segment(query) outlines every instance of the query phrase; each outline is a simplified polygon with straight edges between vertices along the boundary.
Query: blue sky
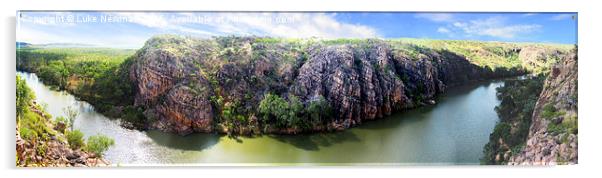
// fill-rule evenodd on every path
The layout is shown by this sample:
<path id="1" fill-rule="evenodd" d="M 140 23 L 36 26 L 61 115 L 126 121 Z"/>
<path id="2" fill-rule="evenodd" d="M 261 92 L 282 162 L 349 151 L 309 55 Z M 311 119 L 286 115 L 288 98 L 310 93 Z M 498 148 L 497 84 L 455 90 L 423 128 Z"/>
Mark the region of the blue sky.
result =
<path id="1" fill-rule="evenodd" d="M 448 39 L 519 42 L 536 42 L 574 44 L 577 42 L 577 13 L 425 13 L 395 12 L 391 13 L 377 12 L 289 13 L 267 13 L 261 12 L 251 13 L 201 12 L 17 12 L 17 40 L 36 44 L 53 43 L 79 43 L 110 47 L 133 48 L 140 48 L 148 38 L 160 34 L 176 34 L 206 38 L 213 36 L 236 35 L 248 36 L 246 35 L 304 38 L 314 37 L 325 38 L 415 38 Z"/>

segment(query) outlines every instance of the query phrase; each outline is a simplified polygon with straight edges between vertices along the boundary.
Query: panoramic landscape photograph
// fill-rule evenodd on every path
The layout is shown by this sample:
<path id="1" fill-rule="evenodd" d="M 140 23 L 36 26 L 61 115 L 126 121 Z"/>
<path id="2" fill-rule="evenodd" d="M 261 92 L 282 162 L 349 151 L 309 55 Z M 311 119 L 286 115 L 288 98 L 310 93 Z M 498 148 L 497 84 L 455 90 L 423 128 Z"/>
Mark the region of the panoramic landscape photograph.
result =
<path id="1" fill-rule="evenodd" d="M 508 13 L 498 12 L 260 12 L 208 11 L 18 11 L 16 15 L 16 66 L 14 79 L 16 88 L 16 167 L 219 166 L 410 166 L 475 165 L 578 165 L 578 14 L 565 12 Z"/>

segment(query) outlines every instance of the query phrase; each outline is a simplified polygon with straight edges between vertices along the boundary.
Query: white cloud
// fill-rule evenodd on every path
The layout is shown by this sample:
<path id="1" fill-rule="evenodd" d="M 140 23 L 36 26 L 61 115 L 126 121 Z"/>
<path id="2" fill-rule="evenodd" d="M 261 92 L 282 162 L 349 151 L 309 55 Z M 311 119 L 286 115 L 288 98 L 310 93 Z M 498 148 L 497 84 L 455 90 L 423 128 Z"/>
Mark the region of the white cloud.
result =
<path id="1" fill-rule="evenodd" d="M 452 32 L 450 30 L 444 27 L 439 27 L 437 30 L 437 32 L 441 33 L 445 33 L 446 34 Z"/>
<path id="2" fill-rule="evenodd" d="M 538 14 L 536 13 L 527 13 L 523 14 L 520 16 L 524 17 L 528 17 L 533 16 Z"/>
<path id="3" fill-rule="evenodd" d="M 423 18 L 436 22 L 450 22 L 454 21 L 454 17 L 452 14 L 446 13 L 420 13 L 414 16 L 418 18 Z"/>
<path id="4" fill-rule="evenodd" d="M 467 26 L 467 24 L 466 23 L 458 22 L 454 22 L 453 25 L 454 27 L 463 28 Z"/>
<path id="5" fill-rule="evenodd" d="M 560 14 L 555 16 L 554 16 L 549 19 L 551 20 L 558 21 L 567 19 L 571 19 L 573 15 L 571 14 Z"/>
<path id="6" fill-rule="evenodd" d="M 23 14 L 24 18 L 20 18 L 17 25 L 17 40 L 36 44 L 53 43 L 79 43 L 103 46 L 120 46 L 129 48 L 141 46 L 151 35 L 158 33 L 171 33 L 204 37 L 228 35 L 247 35 L 302 38 L 314 37 L 327 38 L 375 38 L 380 37 L 376 29 L 365 25 L 346 23 L 337 20 L 335 14 L 313 13 L 151 13 L 136 12 L 130 13 L 121 12 L 89 13 L 82 13 L 72 12 L 68 13 L 56 12 L 48 13 Z M 57 23 L 56 19 L 36 20 L 35 16 L 47 16 L 52 17 L 77 16 L 83 16 L 92 15 L 98 18 L 111 16 L 114 22 L 93 22 L 97 23 L 106 23 L 92 26 L 81 26 L 85 23 Z M 110 30 L 112 25 L 136 24 L 151 29 L 151 31 L 128 27 L 118 34 L 106 35 L 115 31 Z M 92 34 L 81 30 L 90 27 L 103 29 L 108 27 L 107 34 Z"/>
<path id="7" fill-rule="evenodd" d="M 441 33 L 445 33 L 451 35 L 459 34 L 467 37 L 476 36 L 486 36 L 498 38 L 509 39 L 517 37 L 519 35 L 523 35 L 531 33 L 536 31 L 542 28 L 542 26 L 537 24 L 508 24 L 506 18 L 498 17 L 491 17 L 484 19 L 479 19 L 467 21 L 458 21 L 448 24 L 447 27 L 448 28 L 440 27 L 436 30 Z"/>
<path id="8" fill-rule="evenodd" d="M 512 26 L 500 27 L 496 27 L 488 28 L 484 29 L 482 33 L 479 34 L 482 35 L 486 35 L 494 37 L 509 38 L 514 38 L 517 34 L 522 33 L 529 33 L 538 29 L 542 27 L 539 25 L 514 25 Z"/>

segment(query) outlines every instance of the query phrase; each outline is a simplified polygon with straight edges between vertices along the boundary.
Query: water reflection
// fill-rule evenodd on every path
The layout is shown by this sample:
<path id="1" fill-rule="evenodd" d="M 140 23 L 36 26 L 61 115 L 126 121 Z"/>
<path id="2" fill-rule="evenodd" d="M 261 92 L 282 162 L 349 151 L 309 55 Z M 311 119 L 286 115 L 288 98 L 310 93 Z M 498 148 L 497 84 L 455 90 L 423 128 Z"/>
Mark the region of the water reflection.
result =
<path id="1" fill-rule="evenodd" d="M 266 163 L 271 164 L 292 163 L 307 164 L 330 163 L 382 163 L 405 164 L 478 164 L 482 153 L 482 149 L 498 119 L 494 109 L 499 103 L 494 89 L 504 84 L 499 81 L 479 83 L 451 88 L 446 94 L 439 97 L 436 105 L 423 107 L 394 114 L 386 118 L 368 122 L 360 126 L 341 132 L 304 135 L 267 135 L 252 137 L 233 137 L 211 134 L 194 134 L 182 136 L 155 131 L 147 131 L 129 130 L 121 127 L 118 120 L 108 118 L 95 112 L 93 107 L 87 103 L 79 101 L 68 93 L 55 91 L 42 84 L 34 74 L 18 72 L 24 78 L 35 93 L 39 102 L 46 103 L 48 112 L 55 117 L 63 115 L 63 108 L 71 106 L 80 112 L 74 127 L 81 130 L 87 136 L 102 133 L 115 139 L 116 144 L 107 151 L 105 157 L 114 164 L 129 165 L 157 165 L 175 163 Z"/>
<path id="2" fill-rule="evenodd" d="M 222 136 L 214 134 L 196 133 L 185 136 L 183 136 L 176 134 L 166 133 L 159 131 L 152 130 L 146 132 L 146 135 L 153 140 L 156 144 L 167 147 L 172 149 L 192 151 L 201 151 L 217 144 Z"/>
<path id="3" fill-rule="evenodd" d="M 292 135 L 271 135 L 270 138 L 274 139 L 281 142 L 286 143 L 301 149 L 309 151 L 318 151 L 322 147 L 329 147 L 340 143 L 347 142 L 357 142 L 361 140 L 354 133 L 349 131 L 341 131 L 343 132 L 331 133 L 318 133 L 314 134 Z"/>

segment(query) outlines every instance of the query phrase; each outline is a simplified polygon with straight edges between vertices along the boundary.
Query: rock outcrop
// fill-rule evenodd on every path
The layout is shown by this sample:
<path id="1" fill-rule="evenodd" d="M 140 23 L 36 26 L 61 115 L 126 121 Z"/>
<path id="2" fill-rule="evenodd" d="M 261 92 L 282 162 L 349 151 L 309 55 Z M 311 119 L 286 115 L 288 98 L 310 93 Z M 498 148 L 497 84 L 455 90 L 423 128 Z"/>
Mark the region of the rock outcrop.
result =
<path id="1" fill-rule="evenodd" d="M 130 72 L 130 77 L 136 87 L 135 105 L 144 107 L 146 117 L 153 121 L 152 128 L 186 134 L 193 132 L 205 132 L 220 131 L 217 126 L 226 109 L 229 116 L 233 114 L 237 117 L 256 118 L 258 104 L 266 94 L 273 93 L 287 98 L 295 95 L 305 104 L 318 97 L 324 97 L 334 111 L 332 121 L 324 127 L 305 128 L 304 131 L 329 130 L 338 130 L 351 127 L 366 121 L 384 117 L 396 111 L 433 103 L 436 96 L 444 91 L 447 87 L 469 82 L 524 74 L 529 72 L 520 67 L 492 69 L 474 64 L 464 56 L 444 49 L 434 49 L 412 46 L 417 54 L 409 54 L 399 50 L 397 46 L 383 40 L 366 40 L 358 44 L 290 43 L 285 42 L 271 43 L 261 42 L 253 38 L 230 38 L 196 39 L 167 36 L 150 39 L 138 53 Z M 512 49 L 508 53 L 525 53 L 526 50 Z M 536 58 L 538 55 L 525 55 L 525 58 Z"/>
<path id="2" fill-rule="evenodd" d="M 146 107 L 145 114 L 147 118 L 159 120 L 151 124 L 155 127 L 163 130 L 186 134 L 195 132 L 211 132 L 213 124 L 213 108 L 209 101 L 209 97 L 214 95 L 213 90 L 206 79 L 201 75 L 198 67 L 199 61 L 208 58 L 211 50 L 211 46 L 195 46 L 192 40 L 166 41 L 171 39 L 163 38 L 154 38 L 146 43 L 145 47 L 135 54 L 139 60 L 131 67 L 130 76 L 131 80 L 136 82 L 136 87 L 135 105 Z"/>
<path id="3" fill-rule="evenodd" d="M 20 136 L 17 129 L 16 142 L 17 166 L 26 167 L 87 167 L 110 166 L 110 163 L 94 154 L 80 150 L 74 150 L 68 147 L 68 143 L 54 139 L 45 142 L 39 141 L 36 143 L 24 140 Z M 43 146 L 44 153 L 40 154 L 39 148 Z"/>
<path id="4" fill-rule="evenodd" d="M 578 150 L 577 123 L 578 119 L 577 114 L 578 105 L 577 94 L 578 72 L 577 52 L 575 50 L 571 55 L 567 55 L 561 62 L 552 68 L 548 77 L 545 82 L 544 87 L 535 107 L 532 118 L 532 124 L 529 130 L 529 135 L 527 140 L 525 146 L 520 153 L 511 157 L 509 163 L 513 165 L 544 165 L 567 164 L 577 164 L 578 157 L 577 150 Z"/>
<path id="5" fill-rule="evenodd" d="M 64 123 L 56 124 L 50 121 L 50 116 L 41 109 L 37 108 L 37 102 L 33 102 L 28 108 L 32 115 L 36 115 L 40 116 L 38 122 L 48 127 L 43 131 L 48 131 L 48 133 L 38 133 L 41 135 L 45 135 L 47 138 L 43 136 L 37 137 L 37 133 L 34 138 L 31 136 L 23 138 L 20 133 L 20 129 L 29 129 L 25 128 L 16 127 L 16 166 L 23 167 L 87 167 L 110 166 L 110 162 L 104 159 L 99 155 L 84 150 L 80 148 L 76 149 L 70 147 L 68 142 L 67 142 L 64 130 L 65 125 Z M 62 127 L 63 130 L 56 129 Z"/>

